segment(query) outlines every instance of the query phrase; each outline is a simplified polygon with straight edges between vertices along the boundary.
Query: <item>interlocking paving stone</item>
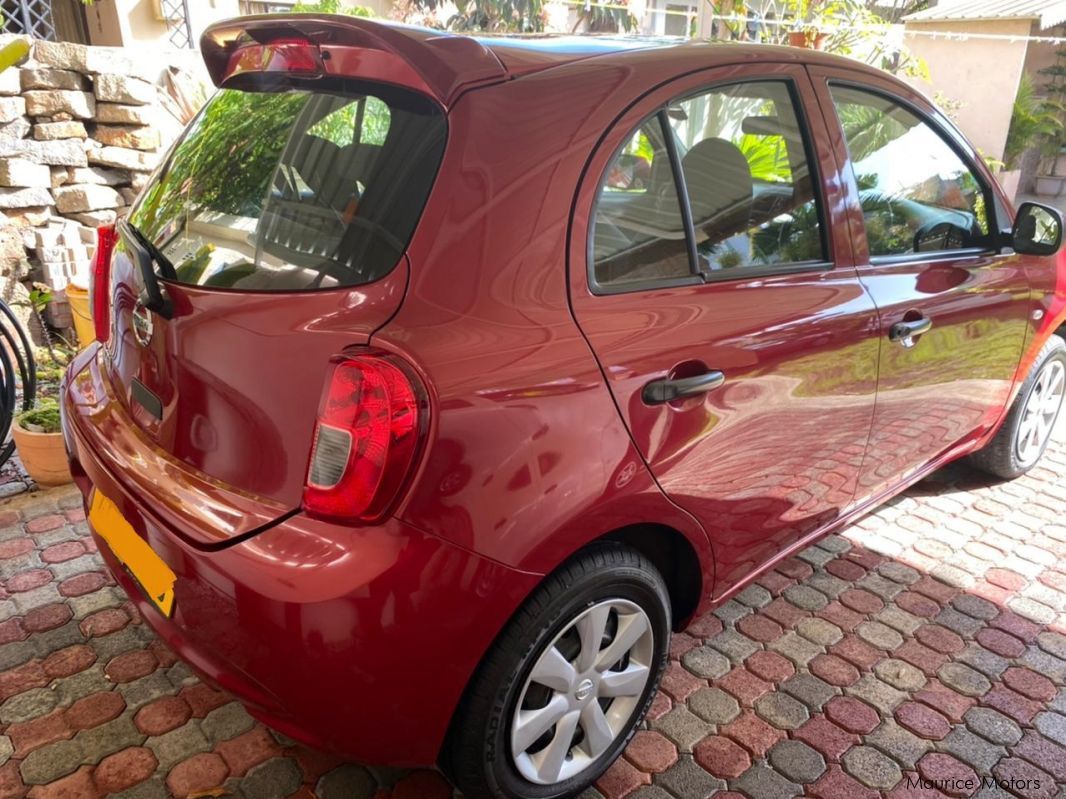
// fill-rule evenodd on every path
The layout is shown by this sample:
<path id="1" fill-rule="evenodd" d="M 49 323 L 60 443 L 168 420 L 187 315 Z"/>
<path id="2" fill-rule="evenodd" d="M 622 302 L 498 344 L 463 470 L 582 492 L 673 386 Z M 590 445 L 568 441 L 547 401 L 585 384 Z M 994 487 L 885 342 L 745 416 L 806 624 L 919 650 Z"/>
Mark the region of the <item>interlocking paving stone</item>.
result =
<path id="1" fill-rule="evenodd" d="M 848 773 L 870 788 L 882 790 L 887 790 L 895 786 L 902 778 L 902 774 L 898 764 L 876 748 L 868 746 L 857 746 L 849 750 L 842 758 L 842 762 Z"/>
<path id="2" fill-rule="evenodd" d="M 877 748 L 894 759 L 904 768 L 913 769 L 918 760 L 934 746 L 931 742 L 919 737 L 892 721 L 888 719 L 864 739 L 867 744 Z"/>
<path id="3" fill-rule="evenodd" d="M 967 696 L 978 697 L 988 692 L 992 687 L 990 682 L 983 674 L 964 664 L 953 662 L 944 665 L 938 671 L 938 677 L 945 685 Z"/>
<path id="4" fill-rule="evenodd" d="M 941 748 L 972 767 L 981 773 L 988 773 L 994 764 L 1006 754 L 1005 749 L 995 745 L 965 728 L 956 726 L 940 744 Z"/>
<path id="5" fill-rule="evenodd" d="M 295 761 L 289 758 L 276 758 L 251 769 L 240 782 L 241 791 L 247 796 L 259 799 L 283 799 L 298 789 L 301 782 L 301 772 Z"/>
<path id="6" fill-rule="evenodd" d="M 713 730 L 712 726 L 695 715 L 684 705 L 680 705 L 652 723 L 652 728 L 660 731 L 674 742 L 682 752 L 690 752 L 695 744 L 707 736 Z"/>
<path id="7" fill-rule="evenodd" d="M 760 717 L 779 729 L 792 730 L 798 727 L 809 718 L 809 712 L 805 705 L 787 694 L 779 692 L 774 692 L 762 696 L 754 702 L 754 708 Z"/>
<path id="8" fill-rule="evenodd" d="M 787 799 L 802 793 L 802 787 L 789 780 L 764 764 L 759 763 L 748 769 L 741 777 L 734 781 L 734 787 L 748 796 L 764 799 Z"/>
<path id="9" fill-rule="evenodd" d="M 1046 676 L 1059 685 L 1066 683 L 1066 662 L 1035 647 L 1030 647 L 1020 659 L 1021 663 Z"/>
<path id="10" fill-rule="evenodd" d="M 814 711 L 821 711 L 825 703 L 839 692 L 823 680 L 813 675 L 800 672 L 786 680 L 780 687 L 787 693 L 798 699 Z"/>
<path id="11" fill-rule="evenodd" d="M 811 587 L 802 584 L 791 586 L 783 591 L 783 596 L 791 603 L 802 609 L 810 611 L 815 611 L 820 610 L 825 607 L 828 602 L 826 595 Z"/>
<path id="12" fill-rule="evenodd" d="M 912 665 L 903 661 L 889 658 L 880 662 L 875 666 L 875 672 L 881 680 L 895 688 L 909 692 L 917 691 L 925 685 L 927 681 L 923 673 Z"/>
<path id="13" fill-rule="evenodd" d="M 804 666 L 812 659 L 824 651 L 821 647 L 800 636 L 795 632 L 789 631 L 770 644 L 770 649 L 783 655 L 800 667 Z"/>
<path id="14" fill-rule="evenodd" d="M 964 718 L 967 726 L 970 730 L 980 735 L 994 744 L 1012 746 L 1022 738 L 1022 730 L 1013 720 L 990 708 L 980 707 L 975 707 L 967 711 Z"/>
<path id="15" fill-rule="evenodd" d="M 727 787 L 752 799 L 807 793 L 819 799 L 915 799 L 904 783 L 873 789 L 849 775 L 854 769 L 878 785 L 935 766 L 1002 778 L 1042 773 L 1066 799 L 1066 573 L 1058 570 L 1066 553 L 1066 449 L 1055 443 L 1042 467 L 1014 483 L 982 483 L 962 466 L 950 468 L 851 527 L 786 561 L 674 639 L 670 671 L 654 713 L 627 756 L 581 799 L 707 799 L 712 795 L 738 799 L 690 753 L 717 733 L 743 753 L 741 769 Z M 63 490 L 30 497 L 11 512 L 0 506 L 0 544 L 20 553 L 6 561 L 0 548 L 0 581 L 41 568 L 49 573 L 21 578 L 27 590 L 0 597 L 0 797 L 9 772 L 22 784 L 28 774 L 43 787 L 90 786 L 99 763 L 102 781 L 129 752 L 150 752 L 161 764 L 155 774 L 118 792 L 123 799 L 164 799 L 170 769 L 192 774 L 197 763 L 237 757 L 223 786 L 237 799 L 321 795 L 329 773 L 357 775 L 343 794 L 354 799 L 434 799 L 447 793 L 438 775 L 347 765 L 323 755 L 311 757 L 284 735 L 269 735 L 226 695 L 210 690 L 159 645 L 116 586 L 108 583 L 80 517 L 68 524 L 54 496 L 75 510 L 81 504 L 75 491 Z M 147 738 L 131 721 L 142 708 L 181 695 L 195 715 L 176 728 Z M 874 712 L 874 727 L 863 733 L 848 732 L 822 714 L 833 697 L 860 700 Z M 932 741 L 906 727 L 911 704 L 928 708 Z M 128 652 L 122 676 L 131 682 L 108 683 L 104 668 Z M 975 795 L 988 799 L 1006 796 L 988 784 Z M 163 664 L 144 676 L 135 676 L 157 660 Z M 874 765 L 892 764 L 879 778 Z M 27 799 L 55 799 L 38 791 Z M 26 526 L 50 528 L 29 534 Z"/>
<path id="16" fill-rule="evenodd" d="M 1066 746 L 1066 716 L 1051 712 L 1045 712 L 1036 716 L 1034 720 L 1034 726 L 1044 735 L 1051 740 L 1061 745 Z"/>
<path id="17" fill-rule="evenodd" d="M 903 644 L 903 637 L 895 629 L 876 621 L 869 621 L 861 623 L 856 631 L 860 638 L 875 648 L 889 651 L 894 650 Z"/>
<path id="18" fill-rule="evenodd" d="M 825 772 L 826 764 L 824 757 L 817 751 L 801 741 L 787 740 L 775 744 L 768 754 L 769 763 L 786 778 L 796 783 L 807 784 L 814 782 Z"/>
<path id="19" fill-rule="evenodd" d="M 719 725 L 728 723 L 740 714 L 740 706 L 734 697 L 716 687 L 702 688 L 687 699 L 688 707 L 692 712 L 710 724 Z"/>
<path id="20" fill-rule="evenodd" d="M 707 799 L 724 788 L 726 784 L 723 780 L 713 777 L 690 757 L 682 755 L 675 764 L 655 778 L 657 784 L 662 786 L 674 796 L 683 799 Z M 345 796 L 336 799 L 349 799 Z M 330 799 L 322 795 L 321 799 Z"/>
<path id="21" fill-rule="evenodd" d="M 216 743 L 223 740 L 228 740 L 246 732 L 254 726 L 254 720 L 240 703 L 232 702 L 210 712 L 200 723 L 201 729 L 211 742 Z"/>
<path id="22" fill-rule="evenodd" d="M 961 652 L 956 656 L 959 661 L 970 666 L 992 680 L 998 679 L 1010 664 L 1008 660 L 972 642 Z"/>
<path id="23" fill-rule="evenodd" d="M 720 652 L 708 646 L 703 646 L 691 650 L 684 655 L 681 661 L 685 668 L 698 677 L 705 679 L 716 679 L 728 673 L 732 667 L 730 660 Z"/>
<path id="24" fill-rule="evenodd" d="M 890 712 L 907 698 L 908 694 L 889 685 L 871 674 L 867 674 L 854 684 L 844 689 L 845 693 L 863 700 L 886 712 Z"/>
<path id="25" fill-rule="evenodd" d="M 746 658 L 759 649 L 759 645 L 745 636 L 731 629 L 726 629 L 708 641 L 708 645 L 725 655 L 735 664 L 742 663 Z"/>
<path id="26" fill-rule="evenodd" d="M 705 770 L 719 779 L 734 779 L 738 777 L 752 765 L 751 755 L 735 741 L 723 736 L 710 736 L 696 746 L 693 753 L 696 762 Z"/>
<path id="27" fill-rule="evenodd" d="M 797 625 L 796 630 L 799 635 L 818 646 L 826 647 L 836 643 L 842 638 L 843 634 L 839 627 L 823 619 L 814 617 L 802 619 Z"/>

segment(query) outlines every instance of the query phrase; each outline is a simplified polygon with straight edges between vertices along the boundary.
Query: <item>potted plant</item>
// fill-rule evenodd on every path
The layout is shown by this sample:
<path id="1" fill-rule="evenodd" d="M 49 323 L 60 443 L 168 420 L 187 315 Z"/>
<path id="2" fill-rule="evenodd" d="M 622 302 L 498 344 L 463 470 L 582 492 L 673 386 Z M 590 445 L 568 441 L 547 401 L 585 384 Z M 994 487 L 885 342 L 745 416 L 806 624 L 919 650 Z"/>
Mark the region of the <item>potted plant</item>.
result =
<path id="1" fill-rule="evenodd" d="M 40 486 L 53 486 L 62 485 L 72 481 L 60 426 L 59 406 L 55 397 L 43 397 L 36 402 L 35 407 L 16 416 L 12 429 L 14 441 L 21 461 L 28 474 Z"/>
<path id="2" fill-rule="evenodd" d="M 1037 194 L 1055 196 L 1062 194 L 1066 184 L 1066 175 L 1059 175 L 1059 158 L 1063 143 L 1064 126 L 1063 120 L 1066 109 L 1063 100 L 1066 95 L 1066 65 L 1058 63 L 1050 67 L 1040 70 L 1040 74 L 1048 76 L 1050 80 L 1046 87 L 1047 99 L 1037 99 L 1030 82 L 1028 86 L 1037 123 L 1037 133 L 1032 144 L 1039 150 L 1040 158 L 1035 178 L 1035 190 Z M 1066 50 L 1059 50 L 1056 54 L 1059 61 L 1066 56 Z M 1027 81 L 1024 77 L 1019 87 L 1019 98 Z M 1015 121 L 1012 115 L 1012 128 Z"/>
<path id="3" fill-rule="evenodd" d="M 45 343 L 45 349 L 39 350 L 35 358 L 37 365 L 37 394 L 32 408 L 17 415 L 12 426 L 12 435 L 21 461 L 28 474 L 40 486 L 62 485 L 72 481 L 60 427 L 59 405 L 57 399 L 62 376 L 74 353 L 73 348 L 60 336 L 60 343 L 53 342 L 53 335 L 43 317 L 43 311 L 54 298 L 47 286 L 35 285 L 29 296 L 28 301 Z"/>

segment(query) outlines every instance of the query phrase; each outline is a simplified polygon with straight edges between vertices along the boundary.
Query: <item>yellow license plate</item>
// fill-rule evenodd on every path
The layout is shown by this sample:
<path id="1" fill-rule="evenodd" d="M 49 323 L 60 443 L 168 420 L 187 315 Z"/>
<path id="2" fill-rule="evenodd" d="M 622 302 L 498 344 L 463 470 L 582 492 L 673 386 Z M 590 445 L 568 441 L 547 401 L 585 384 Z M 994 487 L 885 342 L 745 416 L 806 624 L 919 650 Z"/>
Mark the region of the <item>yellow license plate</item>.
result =
<path id="1" fill-rule="evenodd" d="M 106 543 L 116 557 L 120 561 L 150 599 L 166 617 L 170 618 L 174 605 L 174 584 L 177 576 L 152 549 L 146 541 L 137 534 L 114 503 L 99 491 L 94 490 L 91 501 L 89 519 L 94 530 Z"/>

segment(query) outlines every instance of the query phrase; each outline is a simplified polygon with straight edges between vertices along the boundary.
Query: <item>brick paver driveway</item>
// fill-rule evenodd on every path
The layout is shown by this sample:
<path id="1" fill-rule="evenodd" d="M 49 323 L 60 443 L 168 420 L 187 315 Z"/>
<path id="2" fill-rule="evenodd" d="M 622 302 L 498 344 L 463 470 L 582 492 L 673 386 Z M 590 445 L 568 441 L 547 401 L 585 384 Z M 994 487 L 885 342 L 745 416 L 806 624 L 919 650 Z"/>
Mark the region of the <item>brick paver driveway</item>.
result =
<path id="1" fill-rule="evenodd" d="M 942 795 L 913 785 L 917 777 L 939 781 L 948 796 L 1066 797 L 1066 546 L 1066 446 L 1058 444 L 1035 473 L 1012 484 L 991 485 L 962 466 L 943 471 L 845 532 L 809 549 L 674 639 L 673 659 L 647 726 L 586 799 L 703 799 L 708 796 L 780 799 L 804 793 L 821 799 Z M 434 799 L 451 795 L 438 775 L 362 768 L 296 745 L 254 723 L 235 701 L 201 683 L 152 636 L 104 573 L 87 533 L 76 492 L 65 490 L 18 499 L 0 510 L 0 799 L 201 796 Z"/>

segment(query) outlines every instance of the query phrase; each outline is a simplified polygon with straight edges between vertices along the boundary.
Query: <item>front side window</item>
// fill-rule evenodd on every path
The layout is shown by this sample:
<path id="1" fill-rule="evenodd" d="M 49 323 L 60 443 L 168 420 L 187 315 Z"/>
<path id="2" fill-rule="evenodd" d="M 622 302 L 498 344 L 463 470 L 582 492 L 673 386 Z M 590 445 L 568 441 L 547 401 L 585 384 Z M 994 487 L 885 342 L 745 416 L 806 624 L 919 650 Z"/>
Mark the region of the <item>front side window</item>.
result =
<path id="1" fill-rule="evenodd" d="M 787 82 L 767 81 L 726 86 L 673 102 L 637 130 L 617 153 L 605 173 L 598 192 L 593 229 L 594 280 L 601 287 L 625 288 L 626 283 L 703 274 L 706 279 L 742 277 L 744 268 L 770 268 L 788 264 L 821 263 L 826 260 L 819 209 L 801 127 Z M 678 200 L 679 177 L 671 164 L 668 142 L 672 143 L 685 187 L 684 199 L 693 224 L 686 229 Z M 697 261 L 689 264 L 690 242 Z"/>
<path id="2" fill-rule="evenodd" d="M 193 122 L 131 212 L 129 220 L 173 266 L 178 283 L 235 290 L 278 291 L 319 289 L 366 284 L 381 277 L 395 267 L 408 243 L 427 198 L 443 154 L 446 132 L 444 114 L 428 100 L 411 92 L 377 85 L 338 91 L 219 91 Z"/>
<path id="3" fill-rule="evenodd" d="M 881 95 L 851 87 L 830 86 L 832 97 L 845 138 L 856 179 L 865 222 L 869 252 L 872 257 L 954 250 L 988 246 L 990 233 L 986 194 L 977 176 L 934 128 L 911 111 Z"/>

